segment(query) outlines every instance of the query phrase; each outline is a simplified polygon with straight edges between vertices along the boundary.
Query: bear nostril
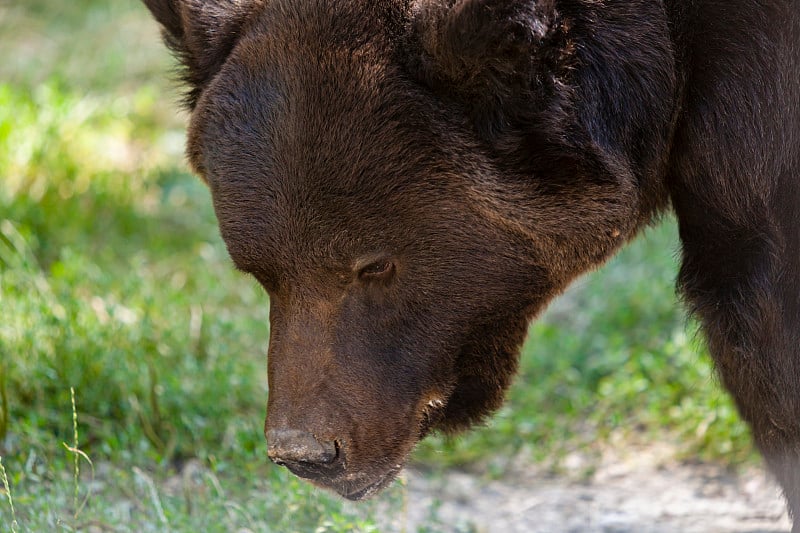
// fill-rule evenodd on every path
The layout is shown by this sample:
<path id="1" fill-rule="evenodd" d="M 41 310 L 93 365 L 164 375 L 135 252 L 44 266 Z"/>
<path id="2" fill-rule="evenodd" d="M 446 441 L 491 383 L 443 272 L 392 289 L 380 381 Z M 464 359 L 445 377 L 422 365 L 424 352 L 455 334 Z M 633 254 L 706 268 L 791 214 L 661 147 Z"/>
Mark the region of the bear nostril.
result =
<path id="1" fill-rule="evenodd" d="M 275 463 L 282 466 L 288 463 L 300 463 L 310 465 L 326 465 L 334 462 L 338 455 L 338 446 L 334 441 L 328 442 L 320 442 L 309 432 L 291 429 L 274 429 L 267 432 L 268 448 L 268 456 Z"/>

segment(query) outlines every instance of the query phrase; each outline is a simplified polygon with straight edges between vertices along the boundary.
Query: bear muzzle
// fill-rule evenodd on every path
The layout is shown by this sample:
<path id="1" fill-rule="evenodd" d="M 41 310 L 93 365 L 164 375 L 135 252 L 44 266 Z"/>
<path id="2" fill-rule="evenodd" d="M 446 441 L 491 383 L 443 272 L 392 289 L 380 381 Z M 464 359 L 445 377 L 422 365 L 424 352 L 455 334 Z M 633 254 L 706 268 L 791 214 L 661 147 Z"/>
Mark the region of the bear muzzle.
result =
<path id="1" fill-rule="evenodd" d="M 377 493 L 391 483 L 403 467 L 399 463 L 385 472 L 375 473 L 347 471 L 344 447 L 337 441 L 321 441 L 309 432 L 301 430 L 281 428 L 268 430 L 266 434 L 268 442 L 268 455 L 271 461 L 280 466 L 284 466 L 297 476 L 307 479 L 320 486 L 335 491 L 343 497 L 354 501 L 365 499 Z"/>

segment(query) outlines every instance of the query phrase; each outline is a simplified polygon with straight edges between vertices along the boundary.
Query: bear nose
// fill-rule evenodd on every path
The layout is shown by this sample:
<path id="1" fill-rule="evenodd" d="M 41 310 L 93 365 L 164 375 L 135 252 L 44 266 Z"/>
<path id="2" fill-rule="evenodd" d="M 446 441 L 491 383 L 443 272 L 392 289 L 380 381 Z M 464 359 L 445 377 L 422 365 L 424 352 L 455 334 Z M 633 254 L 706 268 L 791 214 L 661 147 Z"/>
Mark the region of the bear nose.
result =
<path id="1" fill-rule="evenodd" d="M 306 465 L 311 466 L 332 464 L 338 456 L 336 442 L 319 442 L 310 432 L 294 429 L 271 429 L 266 434 L 268 445 L 268 457 L 278 465 L 285 465 L 290 467 Z"/>

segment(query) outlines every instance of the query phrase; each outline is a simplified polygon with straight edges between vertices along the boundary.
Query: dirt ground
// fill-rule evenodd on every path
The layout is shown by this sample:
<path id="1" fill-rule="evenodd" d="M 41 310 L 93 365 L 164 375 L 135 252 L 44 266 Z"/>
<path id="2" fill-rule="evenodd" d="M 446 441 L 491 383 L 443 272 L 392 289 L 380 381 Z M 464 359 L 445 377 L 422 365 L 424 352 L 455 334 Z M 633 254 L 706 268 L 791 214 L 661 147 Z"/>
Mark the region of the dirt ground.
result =
<path id="1" fill-rule="evenodd" d="M 399 529 L 412 532 L 425 523 L 428 530 L 447 532 L 608 533 L 773 533 L 790 531 L 791 526 L 779 488 L 764 470 L 754 467 L 736 474 L 715 465 L 679 463 L 669 448 L 651 447 L 606 455 L 592 466 L 594 474 L 587 477 L 587 462 L 579 456 L 566 458 L 567 474 L 554 476 L 534 467 L 516 468 L 512 479 L 490 480 L 468 473 L 453 470 L 435 478 L 410 469 L 406 475 L 408 491 L 405 516 Z M 433 515 L 438 519 L 431 525 Z"/>

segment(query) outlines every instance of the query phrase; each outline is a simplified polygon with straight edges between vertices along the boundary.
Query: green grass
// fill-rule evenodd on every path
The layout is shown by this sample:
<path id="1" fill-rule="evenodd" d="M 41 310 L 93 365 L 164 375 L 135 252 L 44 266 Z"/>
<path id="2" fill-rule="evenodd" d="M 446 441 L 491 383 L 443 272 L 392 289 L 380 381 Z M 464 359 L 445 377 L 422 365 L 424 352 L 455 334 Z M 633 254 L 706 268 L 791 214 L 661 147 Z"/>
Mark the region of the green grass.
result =
<path id="1" fill-rule="evenodd" d="M 0 47 L 10 59 L 0 66 L 0 336 L 0 452 L 10 491 L 0 494 L 0 528 L 10 527 L 12 500 L 19 531 L 80 530 L 95 526 L 130 531 L 233 531 L 376 531 L 385 516 L 402 515 L 403 487 L 368 505 L 348 505 L 267 464 L 262 429 L 266 398 L 266 348 L 268 337 L 268 301 L 259 286 L 234 271 L 219 237 L 207 189 L 186 171 L 182 156 L 183 121 L 175 112 L 179 95 L 166 79 L 171 64 L 143 7 L 134 1 L 104 2 L 84 0 L 68 3 L 39 0 L 0 5 Z M 677 243 L 673 224 L 669 221 L 625 250 L 604 269 L 580 281 L 533 326 L 507 406 L 484 426 L 457 440 L 434 437 L 422 445 L 415 459 L 431 466 L 489 464 L 498 474 L 517 456 L 554 462 L 571 450 L 602 448 L 613 434 L 632 439 L 675 439 L 682 454 L 735 464 L 753 457 L 746 430 L 714 378 L 709 359 L 674 299 Z M 87 454 L 94 465 L 95 476 L 82 458 L 77 501 L 89 500 L 79 513 L 75 507 L 75 449 Z M 75 444 L 70 387 L 75 389 L 78 440 Z"/>

